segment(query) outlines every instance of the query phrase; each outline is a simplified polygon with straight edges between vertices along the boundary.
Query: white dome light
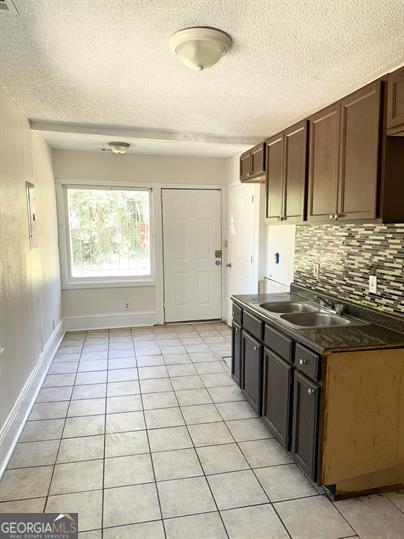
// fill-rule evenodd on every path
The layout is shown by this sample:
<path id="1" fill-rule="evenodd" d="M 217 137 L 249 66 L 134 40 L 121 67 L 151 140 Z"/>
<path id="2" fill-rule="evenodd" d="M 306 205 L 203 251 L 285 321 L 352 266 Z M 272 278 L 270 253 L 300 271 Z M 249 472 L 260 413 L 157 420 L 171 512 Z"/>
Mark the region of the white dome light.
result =
<path id="1" fill-rule="evenodd" d="M 112 152 L 116 154 L 125 154 L 129 151 L 130 144 L 125 142 L 109 142 L 109 146 L 110 146 Z"/>
<path id="2" fill-rule="evenodd" d="M 230 36 L 221 30 L 207 27 L 195 27 L 181 30 L 172 35 L 169 39 L 169 43 L 170 47 L 184 64 L 189 67 L 196 70 L 202 70 L 212 66 L 217 63 L 220 59 L 230 48 L 232 44 L 232 40 Z"/>

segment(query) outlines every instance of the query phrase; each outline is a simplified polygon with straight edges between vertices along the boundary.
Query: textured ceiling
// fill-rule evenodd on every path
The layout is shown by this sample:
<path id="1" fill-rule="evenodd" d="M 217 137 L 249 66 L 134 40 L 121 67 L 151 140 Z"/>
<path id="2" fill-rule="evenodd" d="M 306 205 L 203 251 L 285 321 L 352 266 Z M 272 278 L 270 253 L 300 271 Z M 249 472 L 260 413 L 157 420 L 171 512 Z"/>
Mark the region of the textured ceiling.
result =
<path id="1" fill-rule="evenodd" d="M 0 15 L 0 80 L 32 120 L 153 128 L 224 137 L 246 137 L 267 136 L 327 104 L 404 62 L 404 0 L 55 0 L 14 0 L 20 15 Z M 216 26 L 229 33 L 234 41 L 233 48 L 216 66 L 202 73 L 185 68 L 170 50 L 167 39 L 175 30 L 194 25 Z"/>

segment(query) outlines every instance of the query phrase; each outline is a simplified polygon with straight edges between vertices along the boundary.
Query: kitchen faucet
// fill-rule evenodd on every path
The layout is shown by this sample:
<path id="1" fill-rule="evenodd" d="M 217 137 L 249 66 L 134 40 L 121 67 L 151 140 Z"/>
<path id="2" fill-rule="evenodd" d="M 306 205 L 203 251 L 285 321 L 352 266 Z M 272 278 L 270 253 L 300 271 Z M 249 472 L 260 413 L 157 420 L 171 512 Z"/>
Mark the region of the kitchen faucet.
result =
<path id="1" fill-rule="evenodd" d="M 341 315 L 342 314 L 344 309 L 344 305 L 340 303 L 336 303 L 323 296 L 319 295 L 315 295 L 315 299 L 317 299 L 322 307 L 327 307 L 337 315 Z"/>

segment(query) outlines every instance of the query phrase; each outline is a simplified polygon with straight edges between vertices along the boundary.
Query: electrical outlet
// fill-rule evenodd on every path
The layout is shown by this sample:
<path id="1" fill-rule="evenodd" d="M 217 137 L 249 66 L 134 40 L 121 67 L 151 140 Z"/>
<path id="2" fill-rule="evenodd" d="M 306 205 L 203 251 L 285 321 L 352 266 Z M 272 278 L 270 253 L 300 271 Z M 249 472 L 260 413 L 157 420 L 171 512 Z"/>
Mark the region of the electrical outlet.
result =
<path id="1" fill-rule="evenodd" d="M 377 276 L 375 275 L 369 275 L 369 293 L 377 294 Z"/>
<path id="2" fill-rule="evenodd" d="M 313 274 L 314 278 L 318 279 L 320 274 L 320 263 L 316 262 L 313 266 Z"/>

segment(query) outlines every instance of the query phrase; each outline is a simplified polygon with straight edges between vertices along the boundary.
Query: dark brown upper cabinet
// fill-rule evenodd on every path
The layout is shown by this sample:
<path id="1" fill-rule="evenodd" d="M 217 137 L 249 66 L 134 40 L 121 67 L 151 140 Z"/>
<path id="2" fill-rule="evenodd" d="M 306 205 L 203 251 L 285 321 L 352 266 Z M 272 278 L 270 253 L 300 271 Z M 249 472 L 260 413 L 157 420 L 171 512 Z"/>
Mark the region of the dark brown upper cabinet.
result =
<path id="1" fill-rule="evenodd" d="M 307 140 L 307 122 L 304 121 L 271 138 L 267 142 L 267 187 L 266 191 L 267 203 L 267 211 L 266 216 L 269 222 L 290 221 L 300 221 L 304 219 L 305 207 L 306 167 L 307 158 L 306 154 Z"/>
<path id="2" fill-rule="evenodd" d="M 337 218 L 342 220 L 361 219 L 375 219 L 377 215 L 377 198 L 380 131 L 381 109 L 381 81 L 379 80 L 351 95 L 341 101 L 341 128 Z"/>
<path id="3" fill-rule="evenodd" d="M 266 162 L 265 147 L 265 143 L 260 143 L 240 156 L 240 182 L 262 183 L 265 182 Z"/>
<path id="4" fill-rule="evenodd" d="M 304 121 L 288 129 L 284 133 L 284 151 L 285 155 L 284 166 L 283 208 L 283 219 L 287 221 L 300 221 L 304 219 L 305 215 L 305 201 L 306 181 L 307 175 L 306 170 L 307 166 L 307 122 Z"/>
<path id="5" fill-rule="evenodd" d="M 381 97 L 382 81 L 378 80 L 354 93 L 310 118 L 309 186 L 308 205 L 308 220 L 312 221 L 329 219 L 334 220 L 372 220 L 378 217 L 377 195 L 378 191 L 381 123 Z"/>
<path id="6" fill-rule="evenodd" d="M 283 181 L 284 159 L 284 135 L 282 133 L 273 137 L 266 142 L 267 149 L 267 153 L 266 202 L 266 215 L 268 220 L 273 221 L 280 221 L 283 214 Z"/>
<path id="7" fill-rule="evenodd" d="M 269 223 L 298 221 L 321 222 L 370 222 L 399 223 L 404 222 L 404 67 L 377 80 L 316 113 L 307 119 L 266 140 L 266 218 Z M 250 164 L 241 166 L 242 175 L 248 169 L 251 175 L 251 154 L 250 150 Z"/>
<path id="8" fill-rule="evenodd" d="M 309 120 L 310 139 L 309 146 L 308 200 L 307 218 L 311 221 L 322 221 L 328 218 L 332 220 L 337 212 L 338 178 L 339 154 L 340 124 L 340 103 L 332 105 L 312 116 Z"/>
<path id="9" fill-rule="evenodd" d="M 390 74 L 388 78 L 388 95 L 387 118 L 387 129 L 389 135 L 397 135 L 404 136 L 404 67 Z"/>

